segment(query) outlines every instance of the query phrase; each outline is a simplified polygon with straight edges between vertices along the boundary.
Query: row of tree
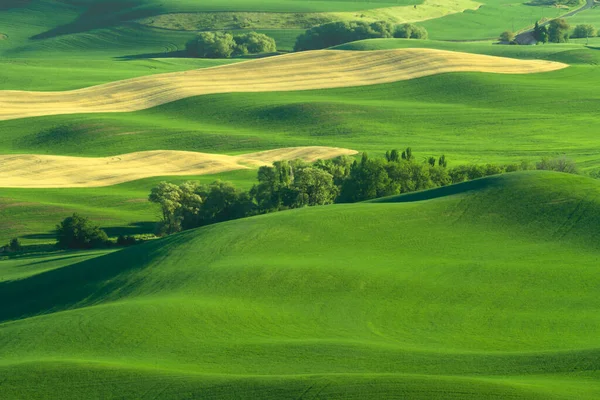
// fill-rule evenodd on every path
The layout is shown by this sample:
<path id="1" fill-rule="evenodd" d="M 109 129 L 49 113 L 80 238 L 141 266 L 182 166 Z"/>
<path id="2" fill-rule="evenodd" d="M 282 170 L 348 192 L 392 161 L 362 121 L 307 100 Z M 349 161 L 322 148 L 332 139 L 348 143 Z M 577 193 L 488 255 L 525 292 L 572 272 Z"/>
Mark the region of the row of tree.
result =
<path id="1" fill-rule="evenodd" d="M 536 165 L 525 163 L 501 165 L 494 164 L 478 165 L 460 165 L 448 169 L 445 156 L 426 158 L 418 162 L 410 149 L 401 152 L 394 150 L 387 152 L 384 158 L 373 158 L 364 152 L 359 160 L 344 156 L 329 160 L 320 160 L 312 164 L 299 161 L 279 161 L 270 166 L 260 167 L 257 174 L 257 183 L 248 191 L 239 190 L 230 183 L 218 181 L 203 186 L 195 182 L 186 182 L 179 185 L 163 182 L 151 190 L 149 200 L 160 205 L 162 217 L 157 230 L 157 235 L 165 235 L 201 226 L 280 210 L 337 203 L 350 203 L 442 186 L 492 175 L 528 169 L 544 169 L 575 173 L 574 163 L 564 159 L 544 160 Z"/>
<path id="2" fill-rule="evenodd" d="M 228 58 L 232 56 L 238 56 L 251 54 L 272 53 L 276 51 L 276 43 L 274 39 L 266 35 L 254 32 L 235 35 L 227 32 L 202 32 L 193 39 L 186 43 L 186 52 L 189 57 L 210 58 Z"/>
<path id="3" fill-rule="evenodd" d="M 428 35 L 427 31 L 422 27 L 411 24 L 394 25 L 388 22 L 380 21 L 370 23 L 361 21 L 352 21 L 350 22 L 334 22 L 325 24 L 310 28 L 303 34 L 298 37 L 294 47 L 294 51 L 300 51 L 322 49 L 359 40 L 379 38 L 388 38 L 427 39 Z"/>
<path id="4" fill-rule="evenodd" d="M 546 25 L 540 25 L 537 21 L 535 25 L 533 33 L 535 40 L 542 43 L 552 42 L 550 43 L 563 43 L 568 42 L 569 38 L 583 38 L 592 37 L 598 35 L 598 32 L 594 26 L 587 24 L 580 24 L 575 27 L 571 33 L 571 25 L 564 19 L 556 19 L 551 21 Z"/>
<path id="5" fill-rule="evenodd" d="M 280 161 L 258 169 L 257 184 L 249 191 L 241 191 L 228 182 L 217 181 L 207 185 L 201 185 L 196 182 L 186 182 L 179 185 L 163 182 L 151 190 L 149 200 L 160 205 L 162 217 L 158 225 L 158 235 L 165 235 L 205 225 L 287 209 L 330 204 L 355 202 L 447 185 L 503 173 L 529 169 L 548 170 L 570 173 L 578 173 L 575 163 L 567 158 L 546 158 L 533 165 L 526 162 L 515 164 L 460 165 L 453 168 L 447 168 L 446 156 L 425 158 L 421 163 L 416 160 L 411 148 L 401 152 L 394 150 L 386 152 L 385 158 L 371 158 L 364 152 L 359 160 L 344 156 L 329 160 L 320 160 L 312 164 L 299 161 Z M 74 213 L 56 226 L 57 247 L 65 249 L 86 249 L 133 245 L 145 240 L 130 236 L 119 236 L 116 242 L 111 241 L 105 231 L 85 217 Z M 0 247 L 0 252 L 18 252 L 24 249 L 18 238 L 14 238 L 6 246 Z"/>
<path id="6" fill-rule="evenodd" d="M 592 25 L 588 24 L 583 24 L 577 25 L 571 32 L 571 27 L 565 19 L 556 19 L 551 21 L 546 25 L 542 25 L 538 22 L 535 23 L 533 34 L 535 40 L 539 43 L 563 43 L 568 42 L 569 38 L 587 38 L 597 36 L 599 33 L 597 29 Z M 513 31 L 505 31 L 500 36 L 500 41 L 510 43 L 514 43 L 516 35 Z"/>

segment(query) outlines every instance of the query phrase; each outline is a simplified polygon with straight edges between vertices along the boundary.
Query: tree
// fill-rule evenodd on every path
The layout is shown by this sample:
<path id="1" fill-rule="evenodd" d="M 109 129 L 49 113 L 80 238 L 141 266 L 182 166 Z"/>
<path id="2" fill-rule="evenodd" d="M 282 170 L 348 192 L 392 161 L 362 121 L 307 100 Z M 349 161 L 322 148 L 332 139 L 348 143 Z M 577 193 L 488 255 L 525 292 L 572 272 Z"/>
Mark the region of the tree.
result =
<path id="1" fill-rule="evenodd" d="M 427 159 L 427 163 L 432 167 L 434 167 L 436 163 L 436 158 L 434 157 L 428 157 Z"/>
<path id="2" fill-rule="evenodd" d="M 333 176 L 327 172 L 316 168 L 302 168 L 295 174 L 294 179 L 293 187 L 298 193 L 295 207 L 308 206 L 313 206 L 329 204 L 333 203 L 338 194 L 338 189 L 333 180 Z"/>
<path id="3" fill-rule="evenodd" d="M 198 188 L 198 184 L 194 182 L 184 182 L 178 186 L 167 182 L 162 182 L 156 187 L 152 188 L 148 200 L 161 206 L 162 219 L 158 226 L 157 233 L 159 235 L 170 234 L 194 227 L 196 218 L 202 203 L 202 199 L 196 192 Z"/>
<path id="4" fill-rule="evenodd" d="M 388 163 L 383 160 L 371 159 L 364 152 L 361 161 L 353 163 L 349 177 L 343 182 L 340 195 L 340 202 L 354 202 L 366 200 L 400 193 L 400 185 L 389 177 L 386 168 L 387 165 L 393 165 L 396 163 Z"/>
<path id="5" fill-rule="evenodd" d="M 276 43 L 274 39 L 264 34 L 253 32 L 249 32 L 244 34 L 234 36 L 233 39 L 236 43 L 236 47 L 234 51 L 234 55 L 256 54 L 265 53 L 272 53 L 276 51 Z"/>
<path id="6" fill-rule="evenodd" d="M 237 44 L 230 33 L 218 32 L 200 32 L 197 37 L 186 43 L 186 49 L 187 53 L 190 57 L 211 58 L 227 58 L 231 56 L 236 48 Z"/>
<path id="7" fill-rule="evenodd" d="M 512 43 L 515 39 L 516 36 L 514 32 L 510 31 L 504 31 L 500 36 L 500 41 L 505 42 Z"/>
<path id="8" fill-rule="evenodd" d="M 75 213 L 70 217 L 65 218 L 56 228 L 57 247 L 68 249 L 86 249 L 100 247 L 104 246 L 108 244 L 108 237 L 104 231 L 97 226 L 93 225 L 88 218 L 83 217 Z"/>
<path id="9" fill-rule="evenodd" d="M 544 158 L 536 164 L 536 169 L 541 170 L 546 170 L 566 173 L 577 174 L 578 172 L 578 168 L 576 164 L 571 160 L 563 156 L 562 157 L 552 158 Z"/>
<path id="10" fill-rule="evenodd" d="M 598 32 L 595 27 L 589 24 L 581 24 L 576 26 L 571 37 L 574 38 L 587 38 L 597 36 Z"/>
<path id="11" fill-rule="evenodd" d="M 387 151 L 386 154 L 386 160 L 389 162 L 396 162 L 400 161 L 400 153 L 397 151 L 399 150 L 393 149 L 395 150 Z"/>
<path id="12" fill-rule="evenodd" d="M 402 155 L 402 159 L 408 161 L 412 161 L 413 159 L 412 150 L 409 146 L 405 151 L 403 151 Z"/>
<path id="13" fill-rule="evenodd" d="M 394 32 L 394 38 L 417 39 L 428 39 L 428 33 L 425 28 L 413 24 L 408 23 L 397 26 Z"/>
<path id="14" fill-rule="evenodd" d="M 383 21 L 369 23 L 361 21 L 355 21 L 351 22 L 334 22 L 321 25 L 311 28 L 297 38 L 293 51 L 300 51 L 322 49 L 358 40 L 377 38 L 389 38 L 393 37 L 393 25 Z"/>
<path id="15" fill-rule="evenodd" d="M 21 243 L 19 239 L 17 238 L 12 238 L 9 243 L 6 247 L 7 247 L 9 251 L 13 252 L 17 252 L 22 250 L 23 248 Z"/>
<path id="16" fill-rule="evenodd" d="M 245 217 L 246 213 L 241 211 L 246 209 L 247 203 L 242 208 L 241 205 L 248 199 L 242 198 L 242 192 L 234 187 L 230 182 L 225 182 L 218 180 L 208 185 L 200 186 L 197 193 L 203 200 L 202 205 L 199 211 L 197 222 L 192 227 L 201 226 L 231 220 Z"/>
<path id="17" fill-rule="evenodd" d="M 445 168 L 447 167 L 447 161 L 445 155 L 442 155 L 438 160 L 438 166 Z"/>
<path id="18" fill-rule="evenodd" d="M 556 19 L 551 21 L 548 25 L 548 41 L 555 43 L 563 43 L 568 42 L 570 25 L 563 19 Z"/>
<path id="19" fill-rule="evenodd" d="M 534 29 L 533 34 L 534 37 L 537 42 L 546 43 L 548 42 L 548 31 L 546 26 L 540 26 L 539 22 L 536 21 Z"/>

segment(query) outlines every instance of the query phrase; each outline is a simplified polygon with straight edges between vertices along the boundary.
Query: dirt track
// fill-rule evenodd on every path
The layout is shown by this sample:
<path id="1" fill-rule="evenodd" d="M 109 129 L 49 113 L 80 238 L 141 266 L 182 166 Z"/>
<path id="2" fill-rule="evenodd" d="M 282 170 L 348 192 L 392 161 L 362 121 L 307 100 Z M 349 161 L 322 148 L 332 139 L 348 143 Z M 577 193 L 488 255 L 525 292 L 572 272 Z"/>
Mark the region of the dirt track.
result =
<path id="1" fill-rule="evenodd" d="M 212 68 L 140 77 L 71 91 L 55 92 L 0 91 L 0 120 L 4 120 L 47 115 L 111 112 L 128 112 L 145 109 L 192 96 L 220 93 L 286 91 L 333 88 L 387 83 L 449 72 L 481 72 L 511 74 L 523 74 L 552 71 L 565 68 L 566 64 L 537 60 L 521 60 L 483 55 L 427 49 L 399 49 L 376 51 L 338 51 L 326 50 L 295 53 Z"/>

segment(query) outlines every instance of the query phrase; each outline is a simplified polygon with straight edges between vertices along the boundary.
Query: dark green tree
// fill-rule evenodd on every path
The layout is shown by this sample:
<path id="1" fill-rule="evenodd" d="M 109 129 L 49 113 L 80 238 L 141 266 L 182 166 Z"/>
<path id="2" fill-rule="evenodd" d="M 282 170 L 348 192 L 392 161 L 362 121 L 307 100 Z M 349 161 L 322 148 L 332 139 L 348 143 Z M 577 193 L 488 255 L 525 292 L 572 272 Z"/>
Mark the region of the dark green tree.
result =
<path id="1" fill-rule="evenodd" d="M 71 216 L 64 219 L 56 228 L 56 232 L 57 246 L 66 249 L 85 249 L 101 247 L 108 245 L 108 237 L 104 231 L 97 226 L 93 225 L 88 218 L 83 217 L 75 213 Z"/>
<path id="2" fill-rule="evenodd" d="M 445 168 L 447 167 L 447 161 L 445 155 L 442 155 L 438 160 L 438 166 Z"/>
<path id="3" fill-rule="evenodd" d="M 11 239 L 7 247 L 11 252 L 17 252 L 22 250 L 24 248 L 23 247 L 19 239 L 18 238 L 15 238 Z"/>
<path id="4" fill-rule="evenodd" d="M 555 43 L 563 43 L 568 42 L 570 25 L 563 19 L 556 19 L 551 21 L 548 25 L 548 41 Z"/>

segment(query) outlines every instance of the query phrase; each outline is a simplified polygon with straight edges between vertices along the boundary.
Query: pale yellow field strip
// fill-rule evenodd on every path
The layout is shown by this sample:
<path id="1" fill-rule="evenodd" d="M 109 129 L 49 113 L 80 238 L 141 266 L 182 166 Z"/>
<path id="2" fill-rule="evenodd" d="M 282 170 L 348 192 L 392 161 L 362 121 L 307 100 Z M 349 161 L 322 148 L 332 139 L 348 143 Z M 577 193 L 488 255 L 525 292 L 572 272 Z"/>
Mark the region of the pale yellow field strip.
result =
<path id="1" fill-rule="evenodd" d="M 209 12 L 187 13 L 170 13 L 140 19 L 136 21 L 142 25 L 164 29 L 196 31 L 200 29 L 238 29 L 242 20 L 246 29 L 279 29 L 283 27 L 306 29 L 316 25 L 337 21 L 361 21 L 365 22 L 384 21 L 392 23 L 403 23 L 425 21 L 463 12 L 467 10 L 478 10 L 483 4 L 472 0 L 426 0 L 418 6 L 399 6 L 370 9 L 352 12 L 322 12 L 302 13 L 280 12 Z"/>
<path id="2" fill-rule="evenodd" d="M 524 60 L 430 49 L 397 49 L 376 51 L 337 51 L 327 50 L 302 52 L 205 69 L 147 76 L 70 91 L 56 92 L 0 91 L 0 120 L 5 120 L 38 116 L 66 114 L 137 111 L 193 96 L 221 93 L 287 91 L 335 88 L 387 83 L 451 72 L 482 72 L 506 74 L 524 74 L 553 71 L 567 67 L 567 64 L 538 60 Z"/>
<path id="3" fill-rule="evenodd" d="M 422 5 L 412 6 L 402 6 L 372 9 L 366 10 L 359 12 L 351 12 L 329 13 L 329 14 L 342 20 L 364 20 L 368 22 L 379 21 L 385 21 L 393 23 L 406 23 L 423 21 L 440 18 L 448 15 L 460 13 L 469 10 L 478 10 L 482 5 L 482 3 L 470 0 L 425 0 Z"/>
<path id="4" fill-rule="evenodd" d="M 0 187 L 9 188 L 73 188 L 106 186 L 154 176 L 176 176 L 212 174 L 241 169 L 254 168 L 264 165 L 270 165 L 275 161 L 300 159 L 311 162 L 321 159 L 328 159 L 343 155 L 354 155 L 356 151 L 348 149 L 329 147 L 293 147 L 235 156 L 181 151 L 154 151 L 138 152 L 103 158 L 96 158 L 38 155 L 0 155 Z"/>

